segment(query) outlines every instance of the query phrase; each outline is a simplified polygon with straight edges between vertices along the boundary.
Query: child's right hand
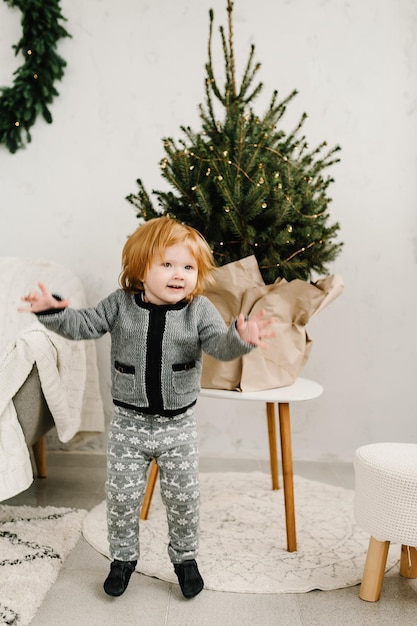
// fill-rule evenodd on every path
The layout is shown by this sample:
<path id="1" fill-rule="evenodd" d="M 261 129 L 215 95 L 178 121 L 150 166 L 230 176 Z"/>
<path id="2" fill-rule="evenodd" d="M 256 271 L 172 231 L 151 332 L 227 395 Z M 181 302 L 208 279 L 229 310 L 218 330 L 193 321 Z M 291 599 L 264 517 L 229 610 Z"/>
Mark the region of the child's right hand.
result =
<path id="1" fill-rule="evenodd" d="M 29 303 L 29 307 L 19 307 L 17 311 L 27 313 L 36 313 L 45 311 L 51 309 L 63 309 L 70 305 L 69 300 L 58 300 L 51 294 L 43 283 L 39 282 L 38 284 L 41 294 L 37 291 L 33 291 L 21 298 L 22 301 Z"/>

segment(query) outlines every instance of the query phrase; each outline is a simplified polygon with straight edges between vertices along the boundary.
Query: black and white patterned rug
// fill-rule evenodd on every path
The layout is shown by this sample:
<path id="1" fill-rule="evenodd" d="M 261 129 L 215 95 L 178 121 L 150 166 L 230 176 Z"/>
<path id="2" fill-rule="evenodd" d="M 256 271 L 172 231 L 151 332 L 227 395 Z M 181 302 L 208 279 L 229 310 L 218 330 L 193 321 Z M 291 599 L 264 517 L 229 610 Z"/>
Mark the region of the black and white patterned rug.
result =
<path id="1" fill-rule="evenodd" d="M 272 491 L 270 475 L 258 472 L 252 473 L 201 473 L 201 528 L 199 566 L 207 589 L 229 592 L 252 593 L 303 593 L 314 589 L 329 590 L 357 585 L 361 579 L 369 540 L 369 536 L 355 524 L 353 514 L 354 491 L 294 476 L 297 535 L 297 552 L 287 553 L 283 490 Z M 157 485 L 147 520 L 140 523 L 141 543 L 141 554 L 136 571 L 167 581 L 178 583 L 167 554 L 167 527 L 165 513 Z M 86 516 L 83 525 L 84 538 L 100 553 L 109 556 L 106 534 L 106 516 L 105 503 L 101 503 Z M 400 549 L 391 545 L 386 569 L 393 567 L 399 559 Z"/>
<path id="2" fill-rule="evenodd" d="M 80 538 L 82 522 L 88 511 L 67 508 L 47 507 L 9 506 L 0 504 L 0 624 L 6 624 L 10 626 L 24 626 L 30 623 L 47 592 L 56 579 L 63 562 Z"/>

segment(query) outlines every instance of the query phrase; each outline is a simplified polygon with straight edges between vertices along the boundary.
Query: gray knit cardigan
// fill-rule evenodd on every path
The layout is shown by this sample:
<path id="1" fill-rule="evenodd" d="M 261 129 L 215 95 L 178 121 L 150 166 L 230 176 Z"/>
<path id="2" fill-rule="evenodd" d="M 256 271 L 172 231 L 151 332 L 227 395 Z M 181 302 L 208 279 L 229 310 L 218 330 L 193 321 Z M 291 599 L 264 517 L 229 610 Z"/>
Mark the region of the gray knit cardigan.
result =
<path id="1" fill-rule="evenodd" d="M 228 329 L 214 305 L 204 296 L 195 297 L 190 303 L 184 301 L 171 305 L 155 305 L 143 301 L 140 294 L 132 295 L 119 288 L 95 307 L 76 310 L 72 308 L 50 310 L 37 314 L 38 319 L 49 329 L 67 338 L 75 340 L 95 339 L 107 333 L 111 334 L 111 371 L 113 400 L 115 404 L 150 414 L 168 416 L 178 415 L 195 403 L 199 392 L 202 366 L 202 350 L 221 361 L 231 360 L 251 351 L 254 346 L 241 340 L 234 321 Z"/>

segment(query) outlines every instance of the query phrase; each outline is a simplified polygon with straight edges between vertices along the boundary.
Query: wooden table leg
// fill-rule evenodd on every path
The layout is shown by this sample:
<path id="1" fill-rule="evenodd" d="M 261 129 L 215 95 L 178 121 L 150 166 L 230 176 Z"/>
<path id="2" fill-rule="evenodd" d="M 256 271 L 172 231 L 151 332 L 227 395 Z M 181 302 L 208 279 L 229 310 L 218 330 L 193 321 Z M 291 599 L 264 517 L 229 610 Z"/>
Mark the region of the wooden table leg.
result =
<path id="1" fill-rule="evenodd" d="M 46 440 L 44 436 L 32 445 L 32 449 L 37 470 L 37 474 L 39 478 L 46 478 L 48 474 L 47 470 L 46 451 Z"/>
<path id="2" fill-rule="evenodd" d="M 278 407 L 279 411 L 280 432 L 282 460 L 285 509 L 286 521 L 287 543 L 287 551 L 292 552 L 297 551 L 294 493 L 292 452 L 291 437 L 290 418 L 289 403 L 279 403 Z"/>
<path id="3" fill-rule="evenodd" d="M 270 461 L 272 484 L 272 490 L 278 490 L 279 488 L 278 468 L 277 445 L 276 425 L 275 412 L 275 407 L 274 403 L 266 403 L 267 420 L 269 441 Z"/>
<path id="4" fill-rule="evenodd" d="M 155 459 L 153 459 L 150 469 L 145 493 L 141 509 L 140 516 L 140 520 L 146 520 L 148 516 L 148 512 L 150 507 L 155 486 L 159 471 L 159 469 Z"/>

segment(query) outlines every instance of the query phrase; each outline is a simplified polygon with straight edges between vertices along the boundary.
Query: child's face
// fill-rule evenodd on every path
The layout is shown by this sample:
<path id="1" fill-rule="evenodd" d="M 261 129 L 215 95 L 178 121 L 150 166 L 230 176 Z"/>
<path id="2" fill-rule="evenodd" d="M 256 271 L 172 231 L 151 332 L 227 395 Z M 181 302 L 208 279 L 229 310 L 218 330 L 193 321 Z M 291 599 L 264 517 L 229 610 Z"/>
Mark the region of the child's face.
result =
<path id="1" fill-rule="evenodd" d="M 158 256 L 155 257 L 143 281 L 145 297 L 146 301 L 157 305 L 174 304 L 184 299 L 193 292 L 196 286 L 198 271 L 196 260 L 186 245 L 178 244 L 166 248 L 163 260 Z"/>

